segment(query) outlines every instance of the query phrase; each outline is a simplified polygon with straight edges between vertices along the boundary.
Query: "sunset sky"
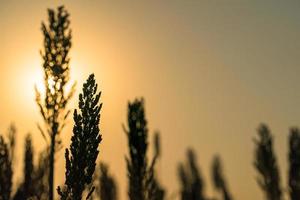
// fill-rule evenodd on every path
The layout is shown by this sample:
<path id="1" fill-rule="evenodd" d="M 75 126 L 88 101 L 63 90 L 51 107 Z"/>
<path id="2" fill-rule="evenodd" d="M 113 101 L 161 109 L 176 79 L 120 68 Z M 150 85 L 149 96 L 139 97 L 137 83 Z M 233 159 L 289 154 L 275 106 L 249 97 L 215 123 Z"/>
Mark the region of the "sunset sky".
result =
<path id="1" fill-rule="evenodd" d="M 118 181 L 121 200 L 125 200 L 127 187 L 125 156 L 128 152 L 126 136 L 122 129 L 122 124 L 126 124 L 127 103 L 137 97 L 145 97 L 146 115 L 149 123 L 150 143 L 154 130 L 160 130 L 162 142 L 162 157 L 158 166 L 160 179 L 170 195 L 179 191 L 176 169 L 179 161 L 184 161 L 187 147 L 193 147 L 198 154 L 198 163 L 205 179 L 206 193 L 210 196 L 214 195 L 210 175 L 211 162 L 214 155 L 219 154 L 223 161 L 230 189 L 235 199 L 248 200 L 263 199 L 263 195 L 256 182 L 256 173 L 253 167 L 254 149 L 253 139 L 259 124 L 263 121 L 270 126 L 275 138 L 275 150 L 278 156 L 283 186 L 286 190 L 287 160 L 287 139 L 289 128 L 293 126 L 300 126 L 300 11 L 300 1 L 248 0 L 122 1 L 71 0 L 67 1 L 31 0 L 1 0 L 0 5 L 0 129 L 0 133 L 5 133 L 11 121 L 16 124 L 19 136 L 17 168 L 22 168 L 23 136 L 28 132 L 32 133 L 37 152 L 47 145 L 36 128 L 36 122 L 43 124 L 35 100 L 34 85 L 41 89 L 43 80 L 42 61 L 39 52 L 42 48 L 43 36 L 41 30 L 41 21 L 47 21 L 47 8 L 53 8 L 63 4 L 70 13 L 73 42 L 70 54 L 71 60 L 71 82 L 77 81 L 76 93 L 69 105 L 70 110 L 76 108 L 78 96 L 83 82 L 90 73 L 94 73 L 102 93 L 103 108 L 101 118 L 101 131 L 103 138 L 100 148 L 99 159 L 109 163 L 111 171 Z M 62 150 L 57 157 L 56 186 L 64 182 L 64 158 Z M 73 122 L 70 117 L 67 127 L 62 134 L 64 146 L 68 148 Z"/>

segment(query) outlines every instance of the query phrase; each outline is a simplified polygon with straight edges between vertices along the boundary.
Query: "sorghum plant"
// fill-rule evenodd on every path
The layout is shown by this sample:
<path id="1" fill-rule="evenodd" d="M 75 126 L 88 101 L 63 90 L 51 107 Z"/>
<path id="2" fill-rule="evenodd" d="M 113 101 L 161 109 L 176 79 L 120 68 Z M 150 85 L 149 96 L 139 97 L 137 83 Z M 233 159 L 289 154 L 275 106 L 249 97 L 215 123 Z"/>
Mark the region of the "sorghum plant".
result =
<path id="1" fill-rule="evenodd" d="M 99 101 L 101 94 L 97 92 L 97 85 L 94 78 L 93 73 L 83 85 L 83 92 L 79 96 L 79 106 L 80 112 L 75 109 L 73 118 L 75 123 L 71 140 L 70 148 L 66 149 L 65 156 L 66 161 L 65 184 L 65 189 L 58 188 L 58 192 L 62 199 L 81 200 L 82 198 L 82 194 L 86 186 L 92 182 L 92 177 L 95 170 L 97 156 L 99 152 L 98 147 L 102 139 L 99 128 L 100 116 L 100 112 L 102 105 Z M 93 190 L 92 188 L 88 196 L 90 196 Z"/>
<path id="2" fill-rule="evenodd" d="M 203 180 L 200 174 L 196 161 L 196 156 L 193 150 L 192 149 L 188 149 L 187 154 L 188 161 L 186 166 L 183 164 L 179 164 L 178 170 L 178 174 L 181 184 L 181 199 L 184 200 L 202 200 L 206 199 L 204 196 L 203 188 L 204 188 Z"/>
<path id="3" fill-rule="evenodd" d="M 223 200 L 232 200 L 232 198 L 228 189 L 228 187 L 223 174 L 223 170 L 221 160 L 219 156 L 215 156 L 214 161 L 213 159 L 212 170 L 212 179 L 215 187 L 217 191 L 221 192 L 223 197 Z"/>
<path id="4" fill-rule="evenodd" d="M 116 200 L 117 198 L 117 188 L 116 183 L 113 177 L 109 174 L 108 165 L 104 164 L 105 163 L 100 163 L 99 169 L 100 173 L 99 180 L 99 188 L 97 191 L 98 195 L 101 199 L 102 200 Z"/>
<path id="5" fill-rule="evenodd" d="M 146 184 L 147 164 L 146 153 L 148 144 L 147 139 L 148 133 L 147 122 L 145 118 L 144 106 L 144 102 L 142 98 L 142 100 L 136 100 L 132 103 L 129 102 L 128 107 L 128 131 L 126 130 L 128 141 L 129 153 L 129 157 L 130 158 L 126 157 L 127 165 L 127 172 L 129 184 L 129 189 L 128 194 L 130 200 L 146 200 Z"/>
<path id="6" fill-rule="evenodd" d="M 41 99 L 41 94 L 36 88 L 36 100 L 46 126 L 46 131 L 50 138 L 49 170 L 49 200 L 53 200 L 54 178 L 54 161 L 55 163 L 54 155 L 57 148 L 57 143 L 60 143 L 58 136 L 64 126 L 65 120 L 69 112 L 65 112 L 66 106 L 73 93 L 73 87 L 70 93 L 66 94 L 65 87 L 69 80 L 69 64 L 70 60 L 68 55 L 71 47 L 71 31 L 69 27 L 70 22 L 69 18 L 69 14 L 62 5 L 57 11 L 50 9 L 48 11 L 48 16 L 49 24 L 42 23 L 42 29 L 44 36 L 44 48 L 41 52 L 43 60 L 44 77 L 45 93 L 45 97 L 43 101 Z M 43 136 L 46 137 L 45 131 L 41 131 Z"/>
<path id="7" fill-rule="evenodd" d="M 282 194 L 280 183 L 279 169 L 278 168 L 276 157 L 273 151 L 273 139 L 269 129 L 266 125 L 262 124 L 258 130 L 258 139 L 254 140 L 256 146 L 255 153 L 255 157 L 254 166 L 258 172 L 258 176 L 257 181 L 259 185 L 264 192 L 267 200 L 281 200 Z"/>
<path id="8" fill-rule="evenodd" d="M 35 184 L 33 181 L 34 170 L 33 155 L 34 155 L 33 151 L 32 140 L 30 134 L 28 134 L 25 139 L 25 144 L 24 163 L 24 167 L 23 172 L 24 176 L 23 181 L 19 186 L 13 199 L 16 200 L 27 199 L 34 196 L 35 194 Z"/>
<path id="9" fill-rule="evenodd" d="M 12 176 L 13 174 L 11 160 L 9 153 L 8 145 L 4 140 L 3 136 L 0 135 L 0 200 L 9 200 L 12 190 Z"/>
<path id="10" fill-rule="evenodd" d="M 147 190 L 146 194 L 146 198 L 149 200 L 163 200 L 165 196 L 165 191 L 164 189 L 159 182 L 155 168 L 155 165 L 157 161 L 160 156 L 161 152 L 160 141 L 160 136 L 158 132 L 157 131 L 154 135 L 154 156 L 151 164 L 147 172 L 146 183 L 146 190 Z"/>
<path id="11" fill-rule="evenodd" d="M 148 134 L 147 122 L 145 118 L 144 99 L 139 100 L 137 99 L 132 103 L 129 102 L 128 107 L 128 130 L 125 130 L 128 138 L 129 156 L 130 158 L 126 157 L 127 165 L 127 172 L 129 184 L 129 189 L 128 194 L 130 200 L 146 200 L 163 199 L 164 195 L 164 191 L 160 185 L 156 177 L 155 172 L 155 165 L 156 161 L 159 156 L 160 152 L 159 141 L 155 141 L 155 154 L 150 166 L 148 166 L 146 153 L 147 153 L 148 144 L 147 140 Z"/>
<path id="12" fill-rule="evenodd" d="M 295 128 L 290 129 L 289 144 L 289 187 L 290 199 L 292 200 L 296 200 L 300 199 L 300 134 L 299 129 Z"/>

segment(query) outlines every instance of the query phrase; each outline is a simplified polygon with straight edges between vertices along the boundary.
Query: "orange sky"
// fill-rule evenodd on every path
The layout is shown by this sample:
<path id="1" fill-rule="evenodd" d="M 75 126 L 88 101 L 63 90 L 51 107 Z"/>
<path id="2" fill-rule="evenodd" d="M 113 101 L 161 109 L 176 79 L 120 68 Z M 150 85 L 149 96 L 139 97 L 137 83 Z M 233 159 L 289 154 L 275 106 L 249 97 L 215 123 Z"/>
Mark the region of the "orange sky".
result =
<path id="1" fill-rule="evenodd" d="M 78 81 L 77 92 L 69 106 L 70 110 L 76 107 L 78 93 L 83 82 L 90 73 L 95 73 L 100 88 L 103 92 L 103 108 L 101 122 L 103 141 L 100 148 L 100 159 L 109 162 L 112 171 L 118 181 L 122 199 L 125 199 L 127 185 L 124 156 L 127 152 L 127 141 L 121 126 L 126 121 L 127 101 L 142 96 L 146 99 L 146 113 L 151 134 L 156 130 L 160 130 L 162 135 L 162 156 L 159 174 L 170 195 L 178 190 L 176 171 L 177 163 L 183 159 L 187 146 L 193 146 L 198 155 L 198 162 L 205 177 L 208 194 L 212 194 L 209 167 L 213 155 L 218 152 L 223 159 L 230 188 L 235 198 L 247 200 L 262 199 L 262 194 L 255 181 L 255 172 L 253 168 L 253 144 L 252 139 L 260 122 L 268 123 L 275 136 L 275 149 L 279 159 L 280 169 L 285 187 L 287 170 L 287 143 L 288 127 L 300 125 L 299 91 L 300 53 L 299 1 L 255 1 L 238 0 L 224 1 L 212 0 L 190 1 L 134 1 L 130 2 L 92 1 L 18 1 L 0 1 L 0 25 L 1 29 L 0 46 L 0 132 L 5 132 L 11 120 L 16 123 L 21 139 L 28 131 L 33 134 L 37 151 L 45 145 L 35 125 L 41 118 L 34 100 L 34 83 L 40 84 L 42 77 L 42 69 L 39 51 L 42 47 L 41 21 L 47 19 L 46 8 L 64 4 L 71 14 L 71 26 L 73 30 L 73 46 L 71 50 L 71 81 Z M 63 182 L 64 162 L 63 151 L 58 157 L 56 180 L 57 185 Z M 72 124 L 70 117 L 69 125 L 62 134 L 65 146 L 68 147 Z M 23 141 L 19 140 L 18 153 L 22 153 Z M 18 169 L 23 161 L 18 160 Z"/>

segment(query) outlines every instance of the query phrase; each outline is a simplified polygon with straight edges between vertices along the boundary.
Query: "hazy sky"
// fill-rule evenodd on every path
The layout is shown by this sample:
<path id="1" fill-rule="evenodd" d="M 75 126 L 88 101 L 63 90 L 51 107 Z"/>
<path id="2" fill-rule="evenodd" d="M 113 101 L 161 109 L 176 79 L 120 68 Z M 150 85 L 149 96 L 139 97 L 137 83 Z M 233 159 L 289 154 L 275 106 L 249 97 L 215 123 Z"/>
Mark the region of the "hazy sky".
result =
<path id="1" fill-rule="evenodd" d="M 71 50 L 71 71 L 72 81 L 77 81 L 77 92 L 69 106 L 70 110 L 75 108 L 82 83 L 90 73 L 95 73 L 100 88 L 103 92 L 103 107 L 101 119 L 101 130 L 104 137 L 100 147 L 100 160 L 109 162 L 111 170 L 118 180 L 122 200 L 125 200 L 127 185 L 124 156 L 127 152 L 127 141 L 121 125 L 126 122 L 127 102 L 137 97 L 144 97 L 146 102 L 146 114 L 151 135 L 154 130 L 160 130 L 162 138 L 162 158 L 159 165 L 159 172 L 163 185 L 167 187 L 169 195 L 178 191 L 176 168 L 179 161 L 185 159 L 186 148 L 190 146 L 196 150 L 199 164 L 206 181 L 207 194 L 213 195 L 209 171 L 213 155 L 217 153 L 222 157 L 230 188 L 235 198 L 244 200 L 263 199 L 262 193 L 255 181 L 256 174 L 253 168 L 253 138 L 260 122 L 267 122 L 275 136 L 275 150 L 278 156 L 284 189 L 286 188 L 287 162 L 287 136 L 290 127 L 300 125 L 300 86 L 299 82 L 300 68 L 300 1 L 253 0 L 143 1 L 58 1 L 0 0 L 0 25 L 1 29 L 0 46 L 0 132 L 5 132 L 11 120 L 16 123 L 21 139 L 29 131 L 33 134 L 37 151 L 46 145 L 36 127 L 36 122 L 42 121 L 34 101 L 34 83 L 41 87 L 42 74 L 41 59 L 38 51 L 42 48 L 41 20 L 47 20 L 47 8 L 64 4 L 71 14 L 71 26 L 73 30 L 73 46 Z M 56 185 L 63 183 L 64 163 L 63 151 L 59 153 L 57 165 Z M 67 148 L 73 122 L 70 117 L 69 125 L 61 135 Z M 20 139 L 17 152 L 22 153 L 24 144 Z M 17 163 L 19 169 L 22 163 L 21 156 Z"/>

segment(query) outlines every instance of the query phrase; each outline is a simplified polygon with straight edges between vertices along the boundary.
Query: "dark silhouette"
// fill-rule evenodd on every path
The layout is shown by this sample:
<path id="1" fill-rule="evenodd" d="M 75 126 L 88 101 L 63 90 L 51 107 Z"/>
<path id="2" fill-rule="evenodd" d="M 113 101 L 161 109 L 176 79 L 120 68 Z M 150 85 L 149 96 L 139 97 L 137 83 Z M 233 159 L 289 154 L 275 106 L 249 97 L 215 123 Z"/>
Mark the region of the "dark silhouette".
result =
<path id="1" fill-rule="evenodd" d="M 299 129 L 295 128 L 290 129 L 289 144 L 289 189 L 290 199 L 293 200 L 299 200 L 300 198 L 300 134 Z"/>
<path id="2" fill-rule="evenodd" d="M 25 162 L 24 171 L 25 175 L 24 180 L 24 193 L 25 193 L 24 197 L 27 198 L 28 198 L 35 195 L 33 194 L 35 193 L 33 189 L 34 185 L 33 184 L 33 173 L 34 169 L 33 160 L 33 153 L 32 140 L 30 135 L 27 135 L 25 141 Z"/>
<path id="3" fill-rule="evenodd" d="M 193 150 L 192 149 L 188 149 L 187 154 L 188 162 L 187 160 L 187 164 L 186 168 L 185 165 L 180 163 L 178 167 L 178 174 L 181 186 L 181 200 L 202 200 L 206 199 L 204 195 L 203 188 L 204 190 L 204 183 L 199 171 L 198 167 L 196 163 L 196 156 Z"/>
<path id="4" fill-rule="evenodd" d="M 221 160 L 219 156 L 215 156 L 214 161 L 213 159 L 212 170 L 212 177 L 214 185 L 217 191 L 221 192 L 223 197 L 223 200 L 233 200 L 228 189 L 228 187 L 224 177 L 223 172 Z"/>
<path id="5" fill-rule="evenodd" d="M 146 184 L 145 186 L 146 181 L 147 165 L 146 153 L 148 144 L 147 139 L 148 133 L 147 122 L 145 118 L 144 105 L 144 100 L 136 100 L 132 103 L 128 103 L 128 131 L 126 131 L 128 139 L 129 154 L 129 158 L 126 157 L 129 189 L 128 194 L 130 200 L 146 200 Z"/>
<path id="6" fill-rule="evenodd" d="M 34 197 L 36 192 L 34 189 L 35 186 L 33 180 L 34 170 L 33 155 L 33 151 L 32 140 L 30 135 L 29 133 L 26 137 L 25 142 L 25 147 L 24 164 L 24 168 L 23 172 L 24 174 L 24 178 L 23 183 L 19 186 L 13 199 L 16 200 L 27 199 L 31 197 Z"/>
<path id="7" fill-rule="evenodd" d="M 117 200 L 117 187 L 115 179 L 109 174 L 108 165 L 103 163 L 100 163 L 99 169 L 100 173 L 99 178 L 98 176 L 99 185 L 96 191 L 97 191 L 97 197 L 98 195 L 101 199 L 102 200 Z"/>
<path id="8" fill-rule="evenodd" d="M 178 176 L 180 181 L 181 187 L 180 195 L 181 199 L 182 200 L 188 200 L 190 195 L 190 189 L 189 178 L 186 172 L 185 171 L 184 165 L 181 162 L 178 166 Z"/>
<path id="9" fill-rule="evenodd" d="M 35 193 L 35 197 L 40 200 L 44 199 L 48 199 L 49 189 L 48 181 L 49 173 L 49 149 L 45 149 L 45 150 L 39 153 L 39 156 L 37 165 L 35 168 L 33 177 L 34 177 L 33 181 L 34 183 Z"/>
<path id="10" fill-rule="evenodd" d="M 155 176 L 155 164 L 160 152 L 158 141 L 156 145 L 156 151 L 153 159 L 150 165 L 148 167 L 146 152 L 147 154 L 148 142 L 148 133 L 147 122 L 145 118 L 144 99 L 139 100 L 137 99 L 132 103 L 128 102 L 128 130 L 124 129 L 128 137 L 129 157 L 130 158 L 126 157 L 129 189 L 128 194 L 130 200 L 139 200 L 162 199 L 164 196 L 164 191 L 160 186 Z"/>
<path id="11" fill-rule="evenodd" d="M 264 192 L 267 200 L 281 200 L 282 194 L 280 183 L 279 171 L 275 155 L 273 151 L 273 139 L 269 129 L 266 125 L 262 124 L 258 129 L 258 139 L 254 139 L 255 145 L 256 145 L 254 165 L 258 172 L 258 176 L 257 181 L 259 185 Z"/>
<path id="12" fill-rule="evenodd" d="M 14 158 L 15 158 L 14 154 L 16 142 L 17 131 L 16 127 L 14 123 L 11 123 L 8 129 L 8 140 L 10 152 L 10 156 L 12 164 L 13 166 L 14 162 Z"/>
<path id="13" fill-rule="evenodd" d="M 44 48 L 41 54 L 44 62 L 43 66 L 44 72 L 45 92 L 46 96 L 42 102 L 40 93 L 36 90 L 36 100 L 45 123 L 46 127 L 46 131 L 50 137 L 49 172 L 49 200 L 53 200 L 54 180 L 54 163 L 55 161 L 54 156 L 55 152 L 58 148 L 60 141 L 57 136 L 61 132 L 65 122 L 64 122 L 69 112 L 64 113 L 67 104 L 73 93 L 73 90 L 67 95 L 64 89 L 69 80 L 69 59 L 68 55 L 71 45 L 71 31 L 69 27 L 70 22 L 69 18 L 69 14 L 62 5 L 55 11 L 51 9 L 48 9 L 48 15 L 49 25 L 42 23 L 42 29 L 44 36 Z M 46 138 L 44 131 L 41 131 L 42 135 Z"/>
<path id="14" fill-rule="evenodd" d="M 9 200 L 12 190 L 12 178 L 13 174 L 12 167 L 11 158 L 9 154 L 9 149 L 8 145 L 4 140 L 3 136 L 0 135 L 0 200 Z"/>
<path id="15" fill-rule="evenodd" d="M 161 154 L 160 140 L 160 136 L 158 132 L 157 131 L 154 135 L 154 156 L 151 164 L 148 170 L 147 175 L 146 188 L 147 186 L 147 199 L 156 200 L 163 200 L 165 196 L 165 191 L 162 187 L 158 180 L 158 178 L 155 169 L 155 165 L 157 161 Z"/>
<path id="16" fill-rule="evenodd" d="M 13 123 L 9 126 L 7 134 L 7 144 L 4 140 L 4 136 L 3 138 L 0 134 L 0 141 L 1 139 L 0 146 L 0 199 L 9 199 L 12 193 L 12 188 L 13 184 L 12 182 L 14 170 L 14 158 L 15 158 L 14 154 L 16 142 L 16 133 L 17 133 L 15 125 Z"/>
<path id="17" fill-rule="evenodd" d="M 58 186 L 58 192 L 62 200 L 70 199 L 75 200 L 82 200 L 82 194 L 86 186 L 92 182 L 92 177 L 95 170 L 96 162 L 99 152 L 98 147 L 102 139 L 101 135 L 99 132 L 100 113 L 102 105 L 99 101 L 102 92 L 97 93 L 97 86 L 93 73 L 83 85 L 83 92 L 79 96 L 79 105 L 80 113 L 75 109 L 73 118 L 75 123 L 71 140 L 70 148 L 65 151 L 66 166 L 65 179 L 65 186 L 63 190 Z M 88 195 L 87 199 L 93 193 L 94 188 L 92 188 Z"/>

